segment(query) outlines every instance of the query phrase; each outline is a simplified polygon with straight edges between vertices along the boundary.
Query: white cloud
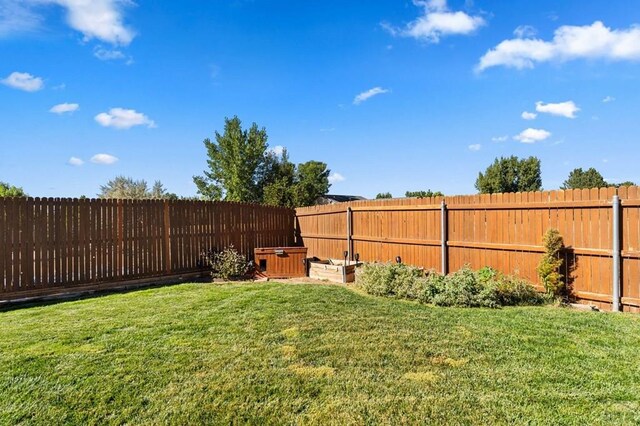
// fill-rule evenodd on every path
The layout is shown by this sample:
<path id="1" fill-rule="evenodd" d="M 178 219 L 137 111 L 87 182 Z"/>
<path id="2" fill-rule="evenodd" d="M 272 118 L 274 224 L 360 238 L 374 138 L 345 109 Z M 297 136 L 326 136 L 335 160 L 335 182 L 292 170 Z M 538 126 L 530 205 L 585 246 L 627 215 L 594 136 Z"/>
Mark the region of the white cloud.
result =
<path id="1" fill-rule="evenodd" d="M 523 38 L 529 38 L 534 37 L 537 33 L 537 31 L 535 27 L 528 25 L 521 25 L 516 28 L 513 33 L 516 37 L 520 39 Z"/>
<path id="2" fill-rule="evenodd" d="M 481 144 L 472 144 L 468 146 L 468 149 L 475 152 L 480 150 L 482 146 Z"/>
<path id="3" fill-rule="evenodd" d="M 607 97 L 603 98 L 602 102 L 605 103 L 609 103 L 615 101 L 615 98 L 611 96 L 605 96 Z"/>
<path id="4" fill-rule="evenodd" d="M 82 33 L 87 41 L 95 38 L 116 45 L 129 45 L 135 36 L 134 31 L 123 24 L 123 7 L 135 4 L 130 0 L 40 0 L 40 2 L 56 4 L 67 9 L 67 20 L 69 25 L 76 30 Z"/>
<path id="5" fill-rule="evenodd" d="M 119 159 L 113 155 L 101 153 L 95 155 L 91 158 L 91 162 L 96 164 L 107 165 L 111 165 L 116 163 Z"/>
<path id="6" fill-rule="evenodd" d="M 101 113 L 95 116 L 96 122 L 105 127 L 113 127 L 119 129 L 128 129 L 135 126 L 139 126 L 143 125 L 152 128 L 156 127 L 155 122 L 143 114 L 131 109 L 113 108 L 107 113 Z"/>
<path id="7" fill-rule="evenodd" d="M 270 149 L 270 151 L 274 153 L 275 155 L 280 156 L 282 155 L 286 148 L 282 146 L 278 145 Z"/>
<path id="8" fill-rule="evenodd" d="M 576 113 L 581 110 L 573 101 L 566 101 L 568 102 L 556 103 L 551 103 L 545 104 L 542 102 L 536 102 L 536 111 L 541 113 L 545 113 L 557 116 L 560 116 L 573 119 L 576 118 Z"/>
<path id="9" fill-rule="evenodd" d="M 467 35 L 473 33 L 479 28 L 485 25 L 486 21 L 481 16 L 473 16 L 461 11 L 453 11 L 449 10 L 446 0 L 413 0 L 414 5 L 423 8 L 423 15 L 411 22 L 404 28 L 399 29 L 385 23 L 381 25 L 394 36 L 412 37 L 416 39 L 432 43 L 438 43 L 443 36 L 454 35 Z"/>
<path id="10" fill-rule="evenodd" d="M 494 137 L 493 136 L 491 140 L 494 142 L 504 142 L 508 140 L 509 138 L 508 134 L 503 136 Z"/>
<path id="11" fill-rule="evenodd" d="M 104 61 L 125 59 L 126 55 L 122 51 L 115 49 L 107 49 L 101 46 L 96 46 L 93 53 L 95 57 L 99 59 Z"/>
<path id="12" fill-rule="evenodd" d="M 353 104 L 358 105 L 377 95 L 389 93 L 391 91 L 380 87 L 376 87 L 359 94 L 354 98 Z"/>
<path id="13" fill-rule="evenodd" d="M 489 51 L 481 58 L 476 70 L 481 71 L 491 67 L 502 66 L 520 69 L 527 68 L 532 68 L 538 63 L 553 61 L 567 61 L 579 59 L 602 59 L 615 61 L 634 60 L 640 60 L 640 26 L 633 26 L 628 29 L 617 30 L 606 27 L 602 22 L 596 21 L 592 25 L 582 26 L 562 26 L 555 31 L 553 40 L 549 41 L 538 39 L 515 39 L 505 40 Z"/>
<path id="14" fill-rule="evenodd" d="M 57 114 L 71 113 L 77 111 L 79 108 L 79 104 L 75 103 L 63 103 L 53 106 L 49 111 L 49 112 Z"/>
<path id="15" fill-rule="evenodd" d="M 34 13 L 30 7 L 22 1 L 14 0 L 0 0 L 0 37 L 15 35 L 17 33 L 34 31 L 39 27 L 42 19 L 38 14 Z"/>
<path id="16" fill-rule="evenodd" d="M 550 137 L 551 133 L 545 130 L 541 129 L 528 128 L 520 133 L 519 135 L 514 136 L 514 139 L 523 143 L 533 143 L 543 141 Z"/>
<path id="17" fill-rule="evenodd" d="M 44 86 L 44 83 L 41 77 L 36 77 L 28 73 L 14 72 L 9 75 L 9 76 L 2 80 L 0 82 L 5 85 L 13 88 L 29 92 L 33 92 L 41 90 Z"/>
<path id="18" fill-rule="evenodd" d="M 82 166 L 84 163 L 85 162 L 81 159 L 77 157 L 72 157 L 68 160 L 68 164 L 74 166 Z"/>
<path id="19" fill-rule="evenodd" d="M 527 120 L 533 120 L 537 118 L 537 114 L 535 113 L 524 111 L 521 115 L 522 119 Z"/>
<path id="20" fill-rule="evenodd" d="M 336 172 L 332 172 L 328 177 L 329 183 L 333 184 L 341 182 L 346 180 L 346 178 L 342 175 L 341 174 Z"/>

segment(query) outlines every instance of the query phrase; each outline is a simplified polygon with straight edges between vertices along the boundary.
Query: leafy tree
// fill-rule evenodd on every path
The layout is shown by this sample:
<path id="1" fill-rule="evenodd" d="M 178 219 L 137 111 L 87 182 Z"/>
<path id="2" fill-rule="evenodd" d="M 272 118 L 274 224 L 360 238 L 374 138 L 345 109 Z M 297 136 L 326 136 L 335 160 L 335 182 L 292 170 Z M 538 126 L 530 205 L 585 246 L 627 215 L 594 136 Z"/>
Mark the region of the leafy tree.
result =
<path id="1" fill-rule="evenodd" d="M 4 182 L 0 182 L 0 197 L 26 197 L 28 196 L 21 187 L 17 187 Z"/>
<path id="2" fill-rule="evenodd" d="M 524 159 L 520 159 L 516 156 L 512 156 L 507 158 L 503 157 L 495 159 L 494 163 L 487 168 L 484 174 L 480 172 L 474 187 L 481 193 L 521 192 L 538 191 L 542 189 L 541 170 L 540 160 L 534 156 Z"/>
<path id="3" fill-rule="evenodd" d="M 98 195 L 99 198 L 108 199 L 178 199 L 177 195 L 168 192 L 160 181 L 155 182 L 151 189 L 145 180 L 135 180 L 129 177 L 122 176 L 118 176 L 101 186 Z"/>
<path id="4" fill-rule="evenodd" d="M 564 189 L 581 189 L 600 188 L 609 186 L 601 174 L 594 168 L 590 168 L 585 171 L 581 168 L 577 168 L 570 172 L 568 178 L 564 182 L 561 188 Z"/>
<path id="5" fill-rule="evenodd" d="M 314 205 L 318 197 L 326 194 L 331 186 L 328 179 L 330 172 L 326 163 L 317 161 L 309 161 L 298 165 L 296 172 L 296 180 L 294 194 L 295 207 L 301 207 Z"/>
<path id="6" fill-rule="evenodd" d="M 429 189 L 430 190 L 424 191 L 408 191 L 405 193 L 405 197 L 410 198 L 424 198 L 435 197 L 444 196 L 443 192 L 438 191 L 434 192 Z"/>
<path id="7" fill-rule="evenodd" d="M 376 195 L 376 199 L 389 199 L 393 198 L 392 194 L 390 192 L 387 192 L 383 193 L 379 193 Z"/>
<path id="8" fill-rule="evenodd" d="M 198 193 L 205 199 L 214 200 L 224 199 L 229 201 L 252 202 L 259 202 L 261 197 L 261 188 L 259 182 L 264 176 L 264 167 L 267 160 L 267 134 L 265 128 L 259 129 L 255 123 L 247 130 L 242 130 L 242 124 L 239 118 L 236 116 L 231 119 L 225 118 L 224 134 L 215 133 L 215 142 L 205 138 L 204 144 L 207 150 L 208 159 L 207 163 L 209 169 L 204 171 L 203 176 L 194 176 L 193 180 L 198 189 Z"/>
<path id="9" fill-rule="evenodd" d="M 620 187 L 631 186 L 636 186 L 636 184 L 634 182 L 630 181 L 626 181 L 621 183 L 613 185 L 614 186 L 618 188 Z"/>
<path id="10" fill-rule="evenodd" d="M 295 207 L 294 188 L 296 181 L 296 168 L 294 164 L 289 161 L 288 153 L 285 149 L 279 158 L 274 152 L 269 152 L 266 157 L 266 161 L 263 167 L 261 179 L 262 199 L 263 203 L 269 205 Z"/>
<path id="11" fill-rule="evenodd" d="M 207 199 L 263 203 L 273 205 L 293 207 L 313 205 L 318 197 L 327 193 L 330 186 L 328 179 L 330 171 L 324 162 L 312 161 L 295 165 L 289 159 L 288 151 L 284 150 L 281 154 L 268 150 L 266 129 L 261 129 L 254 123 L 249 130 L 243 130 L 241 122 L 238 117 L 231 119 L 225 118 L 225 126 L 223 134 L 215 133 L 215 143 L 206 138 L 204 142 L 207 152 L 209 169 L 201 176 L 194 176 L 194 181 L 202 198 Z"/>

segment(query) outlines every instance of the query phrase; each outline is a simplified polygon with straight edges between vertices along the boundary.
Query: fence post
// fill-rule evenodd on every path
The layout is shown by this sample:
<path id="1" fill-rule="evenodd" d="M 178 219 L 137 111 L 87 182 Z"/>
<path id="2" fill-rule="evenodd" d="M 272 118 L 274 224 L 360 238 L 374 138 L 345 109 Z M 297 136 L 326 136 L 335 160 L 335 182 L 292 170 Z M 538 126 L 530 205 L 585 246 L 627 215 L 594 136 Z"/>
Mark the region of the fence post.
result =
<path id="1" fill-rule="evenodd" d="M 447 206 L 444 200 L 441 203 L 441 264 L 442 274 L 446 275 L 448 271 L 448 260 L 447 237 Z"/>
<path id="2" fill-rule="evenodd" d="M 612 222 L 613 226 L 612 233 L 613 231 L 612 240 L 613 244 L 612 251 L 613 289 L 612 290 L 612 311 L 616 312 L 620 311 L 620 265 L 621 261 L 620 242 L 620 200 L 618 195 L 614 195 L 612 200 L 613 212 L 613 220 Z"/>
<path id="3" fill-rule="evenodd" d="M 347 244 L 348 258 L 349 260 L 353 260 L 353 250 L 352 227 L 352 219 L 353 215 L 352 208 L 348 206 L 347 211 Z"/>
<path id="4" fill-rule="evenodd" d="M 169 201 L 165 199 L 163 208 L 164 230 L 164 247 L 165 257 L 164 255 L 165 263 L 165 269 L 167 274 L 171 274 L 171 255 L 170 232 L 170 210 Z"/>

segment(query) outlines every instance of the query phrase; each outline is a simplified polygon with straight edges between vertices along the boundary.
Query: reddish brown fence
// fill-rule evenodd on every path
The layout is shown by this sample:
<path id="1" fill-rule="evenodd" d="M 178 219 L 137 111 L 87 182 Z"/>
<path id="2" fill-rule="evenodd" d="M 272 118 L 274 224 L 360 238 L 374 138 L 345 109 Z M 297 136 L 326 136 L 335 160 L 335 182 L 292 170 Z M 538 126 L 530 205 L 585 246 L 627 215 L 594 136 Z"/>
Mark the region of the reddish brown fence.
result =
<path id="1" fill-rule="evenodd" d="M 613 197 L 617 194 L 621 200 L 620 226 L 621 300 L 624 310 L 637 310 L 640 304 L 640 189 L 635 187 L 580 190 L 447 197 L 443 198 L 363 201 L 297 209 L 298 237 L 309 250 L 309 256 L 341 258 L 346 250 L 353 257 L 357 252 L 363 261 L 393 261 L 400 255 L 402 262 L 440 271 L 444 260 L 446 270 L 455 271 L 467 263 L 477 269 L 487 265 L 508 273 L 515 273 L 538 284 L 536 268 L 542 252 L 541 239 L 547 228 L 558 228 L 564 238 L 567 249 L 563 255 L 570 270 L 567 274 L 577 298 L 607 307 L 613 302 L 613 260 L 616 256 L 613 250 Z M 447 206 L 443 211 L 441 201 Z"/>
<path id="2" fill-rule="evenodd" d="M 253 256 L 253 248 L 268 246 L 288 246 L 294 243 L 294 211 L 289 209 L 245 204 L 216 202 L 144 200 L 104 200 L 0 198 L 0 300 L 48 294 L 66 289 L 93 288 L 104 283 L 115 283 L 180 274 L 202 270 L 200 253 L 204 250 L 224 248 L 231 245 L 248 256 Z"/>

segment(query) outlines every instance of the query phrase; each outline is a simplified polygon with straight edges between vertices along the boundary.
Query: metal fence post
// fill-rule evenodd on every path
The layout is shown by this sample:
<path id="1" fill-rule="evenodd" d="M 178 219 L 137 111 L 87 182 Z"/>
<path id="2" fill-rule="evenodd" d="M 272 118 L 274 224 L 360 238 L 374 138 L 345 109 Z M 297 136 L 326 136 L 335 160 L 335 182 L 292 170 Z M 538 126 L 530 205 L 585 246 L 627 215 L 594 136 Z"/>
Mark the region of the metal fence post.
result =
<path id="1" fill-rule="evenodd" d="M 613 285 L 612 294 L 612 311 L 616 312 L 620 311 L 620 265 L 621 261 L 620 242 L 620 209 L 621 203 L 618 195 L 614 195 L 612 203 L 613 207 L 613 226 L 612 233 L 613 231 L 612 239 L 613 243 L 612 252 Z"/>
<path id="2" fill-rule="evenodd" d="M 348 206 L 347 211 L 347 244 L 348 258 L 349 260 L 353 260 L 353 250 L 352 227 L 352 219 L 353 215 L 352 208 Z"/>
<path id="3" fill-rule="evenodd" d="M 442 274 L 446 275 L 448 271 L 448 260 L 447 237 L 447 207 L 444 199 L 441 203 L 441 264 Z"/>

